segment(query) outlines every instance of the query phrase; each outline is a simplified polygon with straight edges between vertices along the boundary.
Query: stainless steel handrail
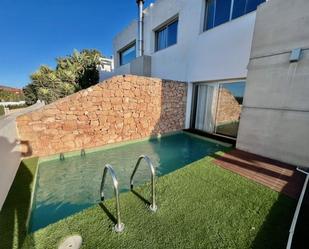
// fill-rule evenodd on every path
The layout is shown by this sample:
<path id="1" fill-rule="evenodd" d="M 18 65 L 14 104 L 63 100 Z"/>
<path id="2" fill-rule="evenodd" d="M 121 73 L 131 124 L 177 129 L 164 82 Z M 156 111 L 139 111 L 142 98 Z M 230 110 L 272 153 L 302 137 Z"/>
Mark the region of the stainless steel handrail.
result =
<path id="1" fill-rule="evenodd" d="M 107 171 L 109 171 L 112 178 L 116 200 L 116 205 L 117 219 L 117 223 L 114 228 L 117 233 L 122 232 L 124 229 L 124 225 L 125 224 L 121 223 L 120 212 L 119 192 L 119 190 L 118 186 L 119 186 L 117 178 L 115 172 L 110 164 L 106 164 L 104 168 L 100 191 L 101 201 L 104 201 L 105 198 L 104 193 L 104 188 L 106 179 Z"/>
<path id="2" fill-rule="evenodd" d="M 157 210 L 157 207 L 155 199 L 155 168 L 152 163 L 149 157 L 145 155 L 141 155 L 138 160 L 130 178 L 130 182 L 131 190 L 133 189 L 133 179 L 136 172 L 139 166 L 142 159 L 144 159 L 149 167 L 151 172 L 151 186 L 152 202 L 149 207 L 150 210 L 154 212 L 158 211 Z"/>

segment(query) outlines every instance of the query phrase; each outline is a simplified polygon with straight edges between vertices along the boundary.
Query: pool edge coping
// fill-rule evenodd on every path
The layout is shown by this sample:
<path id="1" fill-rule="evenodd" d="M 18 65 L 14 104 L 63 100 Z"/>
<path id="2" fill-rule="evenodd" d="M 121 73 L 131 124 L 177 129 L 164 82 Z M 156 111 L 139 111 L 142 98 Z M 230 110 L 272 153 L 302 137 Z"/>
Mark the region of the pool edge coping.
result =
<path id="1" fill-rule="evenodd" d="M 37 187 L 38 174 L 40 162 L 40 158 L 38 158 L 36 165 L 36 169 L 35 171 L 33 184 L 32 188 L 31 195 L 30 203 L 27 216 L 26 225 L 26 233 L 30 235 L 29 228 L 31 218 L 31 216 L 34 200 L 35 195 Z"/>
<path id="2" fill-rule="evenodd" d="M 134 144 L 139 142 L 148 141 L 154 139 L 159 139 L 170 136 L 182 133 L 199 139 L 218 144 L 222 146 L 230 148 L 232 145 L 228 143 L 209 138 L 195 134 L 182 130 L 178 130 L 180 131 L 173 131 L 168 133 L 155 135 L 142 138 L 138 139 L 119 142 L 118 143 L 108 144 L 96 147 L 84 149 L 86 153 L 92 153 L 100 151 L 103 151 L 127 145 Z M 54 160 L 58 158 L 60 153 L 59 153 L 47 156 L 39 157 L 38 164 L 39 165 L 40 163 Z M 68 158 L 80 155 L 82 149 L 80 150 L 76 150 L 67 152 L 63 152 L 64 156 Z"/>
<path id="3" fill-rule="evenodd" d="M 228 143 L 217 140 L 203 136 L 196 134 L 186 131 L 182 131 L 182 133 L 184 133 L 192 137 L 193 137 L 203 140 L 210 142 L 215 143 L 228 148 L 230 148 L 234 145 Z"/>

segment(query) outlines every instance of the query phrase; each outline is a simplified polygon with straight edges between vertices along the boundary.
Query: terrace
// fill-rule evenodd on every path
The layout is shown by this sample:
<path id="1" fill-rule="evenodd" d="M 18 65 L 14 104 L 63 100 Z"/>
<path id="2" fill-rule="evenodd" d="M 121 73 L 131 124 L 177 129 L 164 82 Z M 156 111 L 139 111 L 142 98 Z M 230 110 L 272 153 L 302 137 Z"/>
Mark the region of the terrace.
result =
<path id="1" fill-rule="evenodd" d="M 295 208 L 305 177 L 289 165 L 234 149 L 227 143 L 183 131 L 186 93 L 186 84 L 178 82 L 126 75 L 116 77 L 43 107 L 33 107 L 16 116 L 16 121 L 22 141 L 23 155 L 29 158 L 22 161 L 0 214 L 1 248 L 54 248 L 70 236 L 79 235 L 82 239 L 82 248 L 144 248 L 148 246 L 159 248 L 282 248 L 286 243 Z M 118 219 L 111 179 L 108 175 L 106 200 L 100 200 L 100 184 L 105 164 L 112 164 L 119 184 L 121 221 L 125 224 L 124 231 L 117 234 L 113 228 Z M 141 154 L 147 154 L 155 167 L 155 190 L 158 209 L 155 213 L 149 210 L 151 197 L 149 171 L 145 164 L 137 171 L 136 181 L 137 187 L 130 191 L 129 181 L 134 165 Z M 305 212 L 303 220 L 298 224 L 294 242 L 298 244 L 308 222 Z M 20 156 L 9 149 L 7 155 Z M 3 141 L 9 132 L 1 135 Z M 4 170 L 10 169 L 7 161 Z"/>
<path id="2" fill-rule="evenodd" d="M 31 207 L 31 194 L 35 185 L 39 185 L 37 177 L 43 175 L 44 161 L 40 163 L 38 158 L 25 159 L 21 164 L 0 215 L 1 237 L 1 248 L 54 248 L 69 236 L 80 235 L 83 239 L 82 248 L 144 248 L 148 247 L 161 248 L 283 248 L 286 244 L 289 229 L 297 201 L 304 179 L 303 175 L 296 171 L 291 166 L 219 145 L 208 155 L 192 162 L 156 179 L 156 188 L 158 211 L 152 214 L 147 207 L 151 198 L 150 188 L 150 181 L 141 181 L 140 186 L 132 191 L 124 191 L 120 196 L 122 221 L 125 225 L 124 231 L 118 234 L 112 229 L 117 221 L 114 198 L 93 205 L 81 211 L 29 233 L 29 215 Z M 139 145 L 145 149 L 145 144 L 154 139 L 105 148 L 105 150 L 86 152 L 86 162 L 91 162 L 92 153 L 105 153 L 129 150 Z M 294 241 L 295 248 L 301 248 L 301 237 L 305 232 L 305 227 L 309 224 L 307 212 L 302 212 L 302 221 L 297 229 Z M 162 145 L 167 150 L 168 139 L 173 139 L 178 134 L 160 138 L 165 142 L 157 144 L 159 149 Z M 64 184 L 51 171 L 55 170 L 48 165 L 52 176 L 49 180 L 57 184 Z M 71 152 L 65 160 L 69 162 L 77 155 Z M 47 159 L 59 161 L 57 167 L 61 167 L 61 163 L 57 157 Z M 74 190 L 70 189 L 65 198 L 70 198 L 69 192 L 74 196 Z M 159 158 L 162 165 L 165 161 L 171 163 L 167 159 Z M 126 179 L 120 178 L 120 184 L 126 184 Z M 44 214 L 48 216 L 55 214 L 50 210 Z M 202 140 L 209 145 L 215 141 Z M 62 204 L 54 202 L 60 209 Z M 307 202 L 302 210 L 308 209 Z M 117 174 L 121 171 L 121 167 L 116 170 Z M 65 193 L 68 189 L 60 187 Z M 87 185 L 87 179 L 81 182 Z M 84 162 L 88 167 L 92 164 Z M 58 190 L 50 188 L 50 192 Z M 80 173 L 84 178 L 85 172 Z M 74 174 L 71 168 L 70 173 Z"/>
<path id="3" fill-rule="evenodd" d="M 138 1 L 139 19 L 118 35 L 114 39 L 115 76 L 95 84 L 89 81 L 83 89 L 63 98 L 47 99 L 50 105 L 34 107 L 0 118 L 1 169 L 0 180 L 0 206 L 5 202 L 0 212 L 0 247 L 8 249 L 17 248 L 29 249 L 70 248 L 236 248 L 306 249 L 304 241 L 309 223 L 308 169 L 301 167 L 308 167 L 308 76 L 308 31 L 307 26 L 309 2 L 304 0 L 287 1 L 273 0 L 231 1 L 230 5 L 219 1 L 157 1 L 144 10 L 143 1 Z"/>

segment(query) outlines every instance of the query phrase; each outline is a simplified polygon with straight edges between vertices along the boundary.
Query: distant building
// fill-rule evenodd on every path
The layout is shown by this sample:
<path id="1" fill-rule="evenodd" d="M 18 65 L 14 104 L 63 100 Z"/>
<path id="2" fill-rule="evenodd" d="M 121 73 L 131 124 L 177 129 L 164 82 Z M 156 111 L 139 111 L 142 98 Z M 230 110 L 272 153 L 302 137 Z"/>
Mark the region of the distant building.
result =
<path id="1" fill-rule="evenodd" d="M 114 70 L 114 60 L 111 56 L 111 58 L 107 58 L 103 57 L 100 59 L 100 63 L 97 68 L 99 70 L 100 76 L 100 81 L 101 81 L 107 78 L 111 77 L 112 74 Z"/>
<path id="2" fill-rule="evenodd" d="M 12 93 L 18 94 L 22 94 L 22 89 L 10 87 L 2 85 L 0 85 L 0 90 L 6 91 Z"/>
<path id="3" fill-rule="evenodd" d="M 0 85 L 0 105 L 6 106 L 11 105 L 22 105 L 24 104 L 24 97 L 22 89 L 10 87 L 2 85 Z M 23 103 L 21 103 L 22 101 Z"/>

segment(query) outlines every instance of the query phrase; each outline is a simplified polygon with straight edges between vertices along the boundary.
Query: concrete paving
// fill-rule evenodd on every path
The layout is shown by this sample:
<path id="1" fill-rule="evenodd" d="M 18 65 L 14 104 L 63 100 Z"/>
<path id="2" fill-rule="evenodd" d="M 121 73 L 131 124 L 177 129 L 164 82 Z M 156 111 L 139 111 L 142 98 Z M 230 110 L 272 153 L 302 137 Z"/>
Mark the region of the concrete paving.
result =
<path id="1" fill-rule="evenodd" d="M 0 118 L 0 211 L 2 207 L 11 185 L 12 184 L 20 163 L 22 156 L 23 156 L 20 149 L 20 143 L 16 126 L 16 117 L 23 114 L 27 113 L 42 107 L 45 104 L 41 103 L 38 103 L 34 105 L 27 108 L 22 109 L 11 114 Z"/>

